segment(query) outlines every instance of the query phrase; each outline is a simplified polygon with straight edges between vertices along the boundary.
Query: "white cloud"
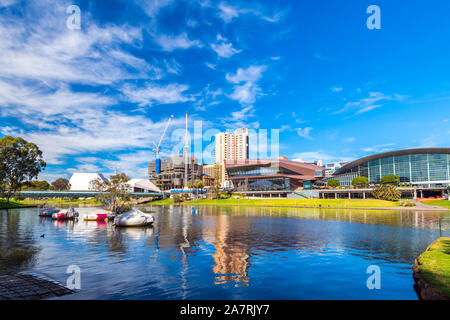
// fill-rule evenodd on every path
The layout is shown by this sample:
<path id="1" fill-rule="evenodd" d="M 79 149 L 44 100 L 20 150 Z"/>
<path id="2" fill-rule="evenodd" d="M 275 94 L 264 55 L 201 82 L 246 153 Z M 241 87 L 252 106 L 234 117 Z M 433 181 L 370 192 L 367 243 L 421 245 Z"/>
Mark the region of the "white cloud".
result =
<path id="1" fill-rule="evenodd" d="M 266 14 L 261 9 L 262 8 L 253 8 L 249 7 L 245 8 L 240 7 L 237 5 L 231 5 L 224 2 L 221 2 L 218 6 L 219 11 L 218 14 L 221 19 L 226 23 L 231 22 L 234 18 L 238 18 L 240 15 L 244 15 L 248 14 L 253 16 L 258 17 L 265 21 L 273 23 L 279 22 L 286 13 L 282 11 L 278 11 L 271 15 L 270 14 Z"/>
<path id="2" fill-rule="evenodd" d="M 236 84 L 231 95 L 229 96 L 231 99 L 239 101 L 240 104 L 245 105 L 251 104 L 255 102 L 258 95 L 261 95 L 261 90 L 256 83 L 262 76 L 262 73 L 266 70 L 266 66 L 262 65 L 258 66 L 253 65 L 245 69 L 239 68 L 235 74 L 227 74 L 226 79 L 230 82 Z"/>
<path id="3" fill-rule="evenodd" d="M 306 127 L 304 128 L 298 128 L 297 131 L 298 135 L 307 139 L 311 140 L 310 133 L 313 129 L 312 127 Z"/>
<path id="4" fill-rule="evenodd" d="M 337 156 L 321 151 L 308 151 L 306 152 L 296 153 L 293 155 L 294 161 L 302 160 L 309 161 L 322 160 L 326 162 L 337 161 L 350 161 L 354 159 L 350 157 L 345 157 Z"/>
<path id="5" fill-rule="evenodd" d="M 369 96 L 367 98 L 363 98 L 357 101 L 349 102 L 345 104 L 346 105 L 335 113 L 341 113 L 351 111 L 355 112 L 356 115 L 367 112 L 380 107 L 383 106 L 383 101 L 397 101 L 402 100 L 406 97 L 397 94 L 391 95 L 386 95 L 380 92 L 369 92 Z"/>
<path id="6" fill-rule="evenodd" d="M 187 90 L 188 90 L 189 86 L 182 84 L 169 84 L 165 86 L 161 86 L 150 83 L 148 83 L 143 87 L 136 87 L 129 85 L 125 85 L 121 90 L 127 97 L 129 101 L 137 103 L 141 106 L 148 106 L 156 104 L 154 103 L 163 104 L 169 104 L 180 103 L 188 101 L 193 99 L 191 97 L 187 97 L 182 93 Z"/>
<path id="7" fill-rule="evenodd" d="M 152 1 L 144 0 L 137 0 L 136 3 L 141 6 L 144 11 L 149 17 L 154 18 L 157 16 L 161 9 L 168 6 L 172 5 L 174 2 L 173 0 L 150 0 Z"/>
<path id="8" fill-rule="evenodd" d="M 365 152 L 378 153 L 392 150 L 392 147 L 395 146 L 395 143 L 385 143 L 387 144 L 382 144 L 370 147 L 363 148 L 362 150 Z"/>
<path id="9" fill-rule="evenodd" d="M 166 51 L 173 51 L 177 49 L 187 49 L 193 47 L 199 47 L 199 48 L 203 46 L 201 42 L 198 40 L 190 40 L 187 34 L 187 33 L 184 32 L 176 36 L 161 35 L 155 39 L 158 44 Z"/>
<path id="10" fill-rule="evenodd" d="M 233 19 L 239 16 L 239 9 L 223 2 L 221 2 L 218 7 L 220 11 L 219 12 L 219 17 L 226 22 L 230 22 Z"/>
<path id="11" fill-rule="evenodd" d="M 226 79 L 231 82 L 233 83 L 250 82 L 256 82 L 262 77 L 262 73 L 267 69 L 267 67 L 263 65 L 253 65 L 245 69 L 241 68 L 240 67 L 234 75 L 229 73 L 226 75 Z"/>
<path id="12" fill-rule="evenodd" d="M 261 90 L 258 86 L 251 82 L 247 82 L 242 85 L 235 85 L 234 90 L 230 96 L 229 96 L 231 99 L 239 101 L 239 103 L 243 105 L 247 104 L 251 104 L 255 102 L 256 98 L 257 95 L 260 94 Z"/>
<path id="13" fill-rule="evenodd" d="M 236 54 L 241 52 L 242 51 L 234 48 L 233 47 L 231 42 L 229 42 L 225 37 L 224 39 L 221 35 L 217 35 L 217 42 L 212 44 L 211 43 L 211 47 L 220 57 L 224 58 L 228 58 Z"/>
<path id="14" fill-rule="evenodd" d="M 341 87 L 332 87 L 329 89 L 333 92 L 337 92 L 335 93 L 339 92 L 342 92 L 343 90 L 343 88 Z"/>

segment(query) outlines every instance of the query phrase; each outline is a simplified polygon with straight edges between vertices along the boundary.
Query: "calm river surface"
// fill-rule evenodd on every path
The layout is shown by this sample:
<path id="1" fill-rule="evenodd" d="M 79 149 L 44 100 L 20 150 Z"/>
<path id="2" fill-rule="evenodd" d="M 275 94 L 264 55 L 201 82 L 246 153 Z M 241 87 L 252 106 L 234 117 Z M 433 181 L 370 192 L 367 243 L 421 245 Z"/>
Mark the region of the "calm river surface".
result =
<path id="1" fill-rule="evenodd" d="M 156 220 L 154 227 L 119 229 L 108 223 L 76 221 L 59 222 L 37 216 L 37 209 L 0 210 L 0 273 L 17 271 L 45 276 L 65 284 L 69 274 L 65 274 L 69 265 L 77 265 L 81 271 L 81 289 L 63 299 L 418 299 L 414 291 L 411 266 L 415 258 L 433 241 L 440 236 L 440 228 L 445 236 L 450 234 L 450 213 L 381 211 L 238 207 L 199 207 L 199 213 L 193 215 L 189 207 L 166 207 L 156 206 L 145 210 L 152 210 Z M 366 271 L 370 265 L 378 265 L 381 271 L 381 290 L 369 290 L 366 285 L 369 275 Z M 80 208 L 80 213 L 87 212 L 90 208 Z"/>

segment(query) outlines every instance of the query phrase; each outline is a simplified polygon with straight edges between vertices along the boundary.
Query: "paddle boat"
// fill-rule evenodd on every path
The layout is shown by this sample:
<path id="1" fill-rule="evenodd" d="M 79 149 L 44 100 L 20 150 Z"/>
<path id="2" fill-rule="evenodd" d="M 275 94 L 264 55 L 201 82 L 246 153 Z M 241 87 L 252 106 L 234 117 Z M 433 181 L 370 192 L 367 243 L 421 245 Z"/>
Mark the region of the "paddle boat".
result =
<path id="1" fill-rule="evenodd" d="M 39 216 L 42 217 L 52 217 L 53 214 L 57 213 L 62 209 L 58 208 L 42 208 L 40 209 L 39 210 Z"/>
<path id="2" fill-rule="evenodd" d="M 116 217 L 115 217 L 114 221 L 114 225 L 120 227 L 131 227 L 148 226 L 152 225 L 154 221 L 154 217 L 135 208 L 131 210 Z"/>
<path id="3" fill-rule="evenodd" d="M 55 213 L 52 215 L 52 219 L 57 220 L 72 220 L 76 218 L 78 218 L 79 214 L 74 208 L 68 208 L 70 209 L 65 209 L 58 211 L 60 212 Z"/>
<path id="4" fill-rule="evenodd" d="M 84 221 L 105 221 L 110 219 L 114 219 L 115 216 L 113 212 L 108 210 L 100 209 L 98 209 L 84 215 L 83 218 Z"/>

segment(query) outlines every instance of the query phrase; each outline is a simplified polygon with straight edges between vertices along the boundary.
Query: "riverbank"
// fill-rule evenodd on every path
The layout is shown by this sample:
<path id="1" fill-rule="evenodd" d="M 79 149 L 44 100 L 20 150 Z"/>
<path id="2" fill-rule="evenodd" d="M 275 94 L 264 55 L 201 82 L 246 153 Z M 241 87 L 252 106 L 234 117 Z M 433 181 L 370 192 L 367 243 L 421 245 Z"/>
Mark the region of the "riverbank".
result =
<path id="1" fill-rule="evenodd" d="M 45 203 L 48 205 L 81 205 L 98 206 L 102 204 L 96 199 L 62 199 L 56 198 L 58 199 L 51 199 L 39 200 L 35 199 L 15 200 L 10 200 L 7 205 L 5 199 L 0 199 L 0 209 L 7 209 L 37 207 Z"/>
<path id="2" fill-rule="evenodd" d="M 413 266 L 414 274 L 413 276 L 416 283 L 415 288 L 420 299 L 427 300 L 450 300 L 450 238 L 440 238 L 431 244 L 416 260 Z"/>
<path id="3" fill-rule="evenodd" d="M 373 199 L 239 199 L 229 198 L 227 199 L 203 199 L 181 202 L 180 205 L 199 205 L 222 206 L 244 206 L 267 207 L 281 207 L 304 208 L 315 208 L 338 209 L 354 209 L 377 210 L 430 210 L 434 211 L 447 210 L 443 208 L 439 209 L 420 204 L 420 207 L 404 207 L 400 205 L 398 201 L 388 201 Z M 148 203 L 152 205 L 168 205 L 175 204 L 172 199 L 165 199 Z"/>
<path id="4" fill-rule="evenodd" d="M 10 199 L 9 203 L 6 203 L 6 200 L 2 199 L 0 199 L 0 209 L 6 209 L 23 208 L 30 207 L 34 207 L 36 206 L 29 205 L 25 205 L 15 201 L 11 201 Z"/>

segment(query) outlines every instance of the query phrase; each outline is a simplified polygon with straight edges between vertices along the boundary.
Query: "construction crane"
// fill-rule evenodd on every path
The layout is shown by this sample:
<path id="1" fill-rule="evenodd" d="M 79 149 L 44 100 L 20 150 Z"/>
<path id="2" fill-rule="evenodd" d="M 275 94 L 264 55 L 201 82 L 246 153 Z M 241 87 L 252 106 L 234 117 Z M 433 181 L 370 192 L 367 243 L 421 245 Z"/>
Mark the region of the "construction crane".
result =
<path id="1" fill-rule="evenodd" d="M 163 132 L 160 139 L 158 144 L 154 143 L 154 147 L 153 151 L 157 152 L 156 153 L 155 172 L 157 174 L 159 174 L 161 171 L 161 163 L 159 153 L 159 149 L 163 139 L 165 135 L 169 125 L 171 121 L 174 116 L 172 115 L 171 115 L 167 122 L 167 123 Z"/>

